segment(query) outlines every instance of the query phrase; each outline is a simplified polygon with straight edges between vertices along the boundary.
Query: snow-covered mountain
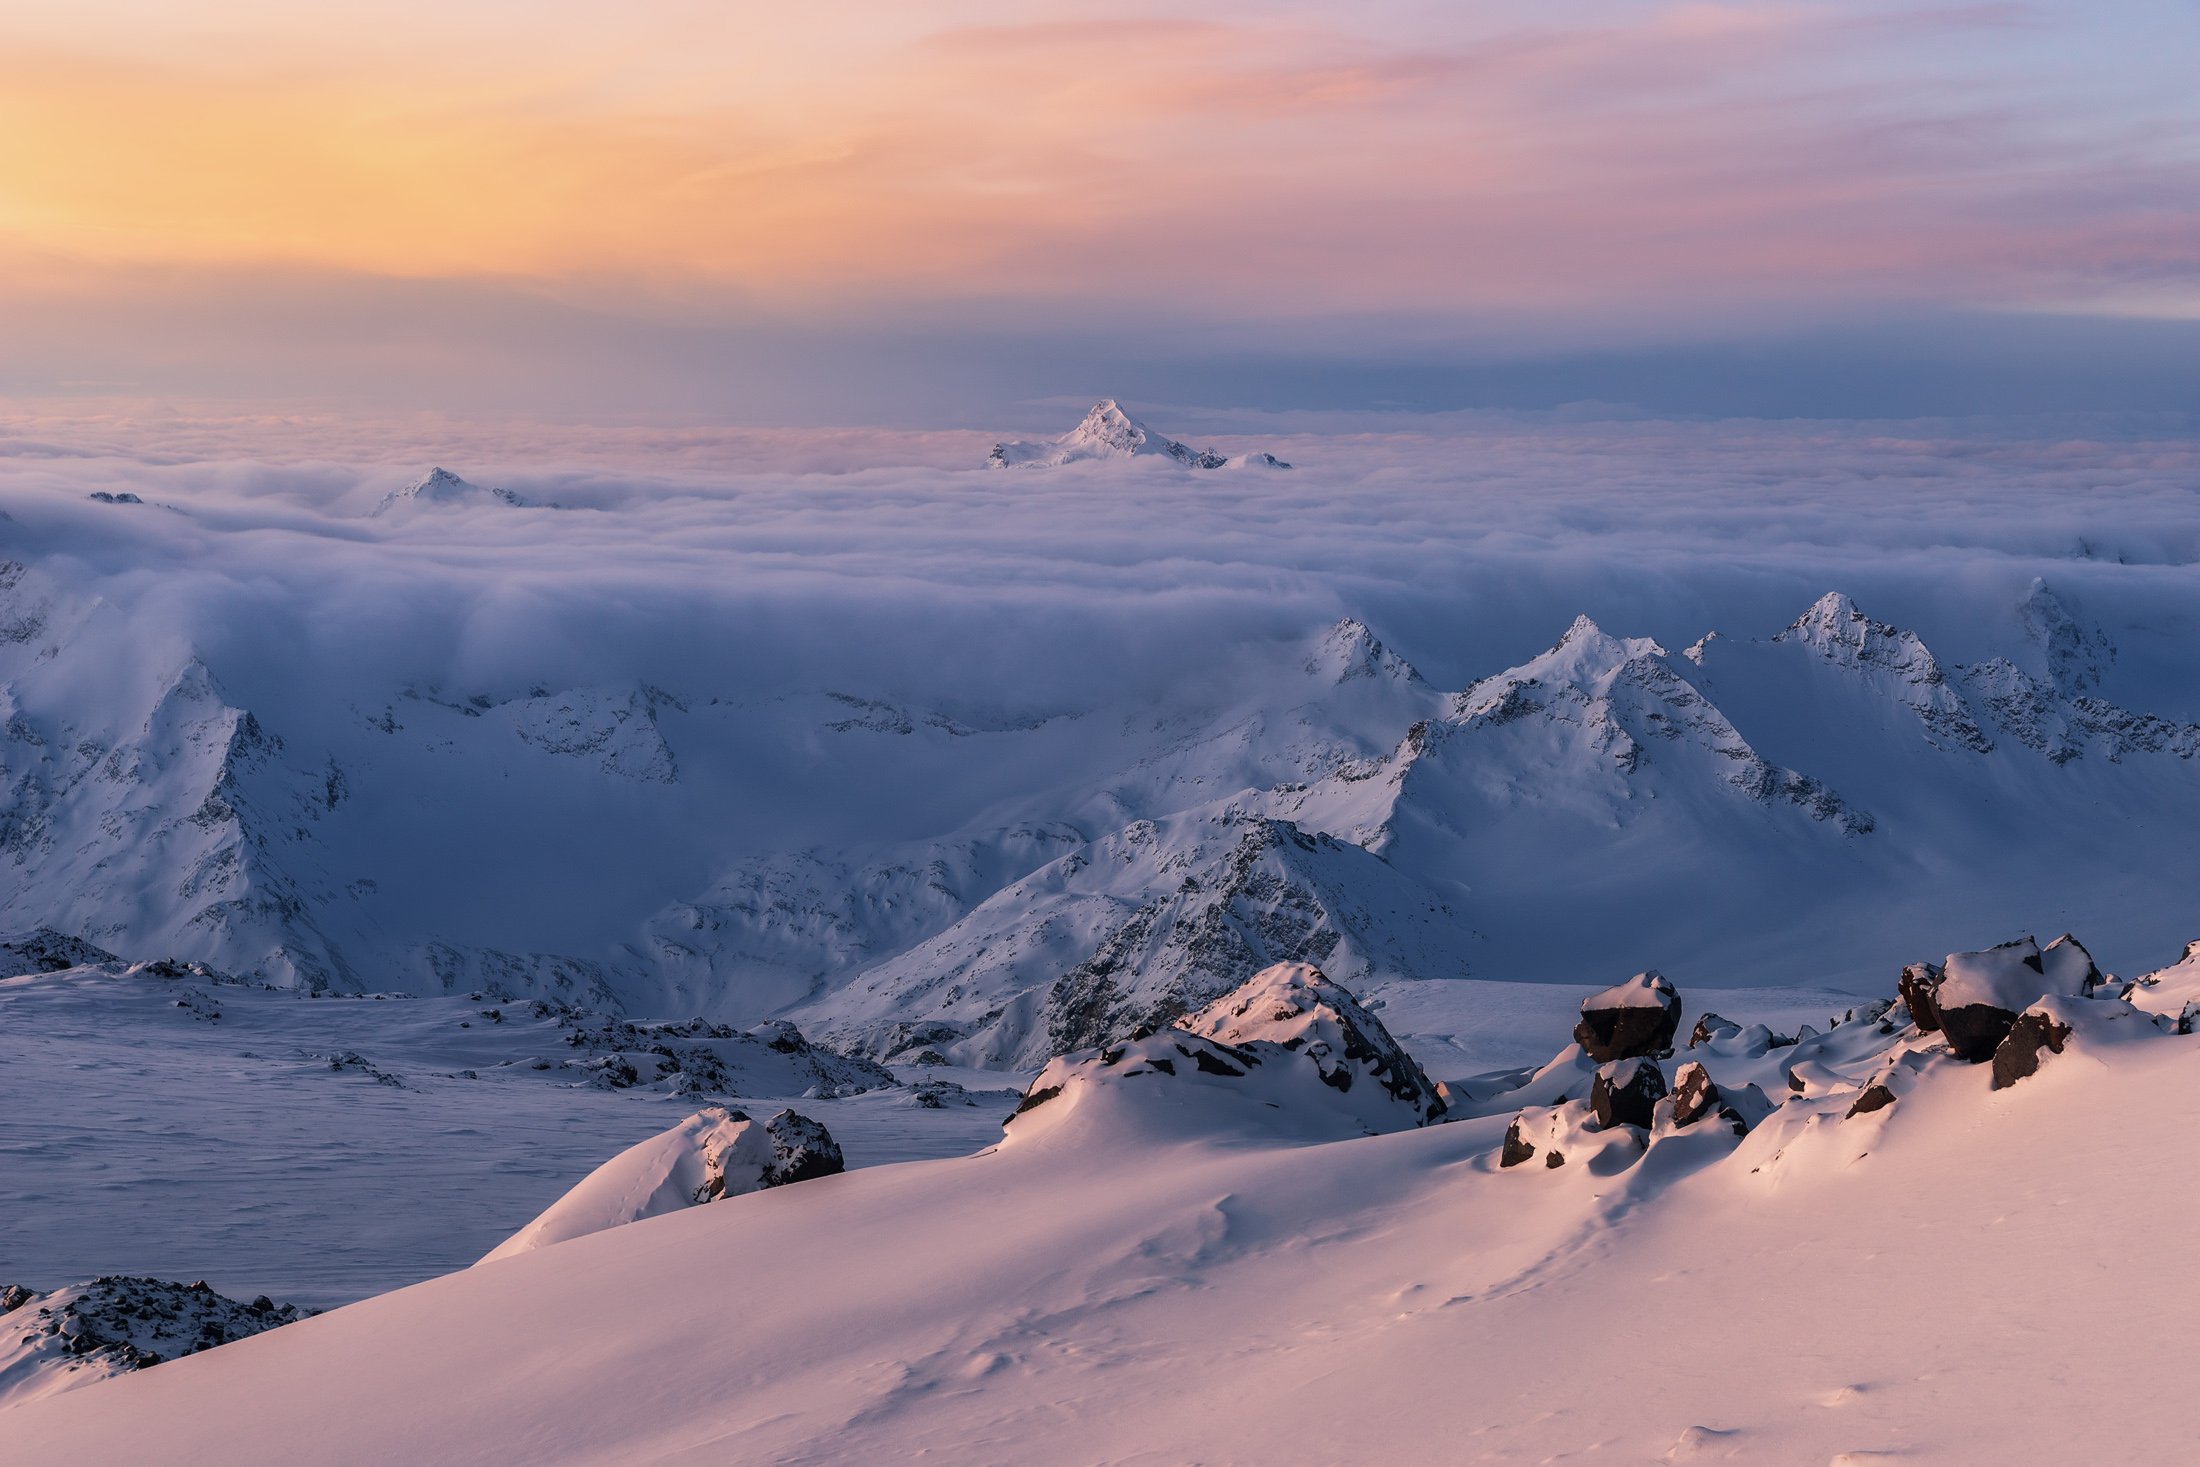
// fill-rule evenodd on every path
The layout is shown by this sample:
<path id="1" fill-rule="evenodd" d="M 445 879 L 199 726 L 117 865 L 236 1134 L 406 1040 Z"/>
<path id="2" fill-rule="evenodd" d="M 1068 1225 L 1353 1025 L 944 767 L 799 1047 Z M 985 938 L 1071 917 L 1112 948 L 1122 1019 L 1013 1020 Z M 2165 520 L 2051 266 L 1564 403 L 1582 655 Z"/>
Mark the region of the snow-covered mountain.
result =
<path id="1" fill-rule="evenodd" d="M 1231 456 L 1194 448 L 1156 432 L 1109 398 L 1095 404 L 1078 426 L 1058 439 L 1042 442 L 1014 440 L 995 443 L 986 461 L 989 468 L 1046 468 L 1075 463 L 1158 457 L 1195 469 L 1289 469 L 1291 465 L 1264 451 Z"/>
<path id="2" fill-rule="evenodd" d="M 1710 634 L 1680 654 L 1579 618 L 1547 652 L 1447 694 L 1351 616 L 1292 640 L 1242 645 L 1200 685 L 1035 717 L 916 705 L 843 689 L 748 689 L 718 684 L 388 685 L 343 669 L 298 692 L 256 682 L 252 665 L 175 630 L 154 636 L 47 568 L 10 563 L 0 591 L 0 926 L 56 929 L 134 960 L 173 957 L 307 990 L 533 995 L 630 1016 L 750 1024 L 778 1016 L 873 1057 L 932 1050 L 966 1063 L 1026 1065 L 1193 1010 L 1271 961 L 1313 960 L 1350 983 L 1474 976 L 1545 979 L 1649 961 L 1730 981 L 1864 981 L 1949 921 L 2004 926 L 2026 913 L 2122 915 L 2135 942 L 2169 943 L 2184 914 L 2137 898 L 2117 873 L 2140 861 L 2170 884 L 2200 875 L 2188 831 L 2200 816 L 2200 728 L 2103 698 L 2118 649 L 2069 596 L 2042 582 L 2008 613 L 2013 638 L 1987 659 L 1959 666 L 1835 594 L 1765 639 Z"/>
<path id="3" fill-rule="evenodd" d="M 384 497 L 374 513 L 385 514 L 416 508 L 442 507 L 447 508 L 490 504 L 514 507 L 531 507 L 532 501 L 507 488 L 477 485 L 439 466 Z"/>

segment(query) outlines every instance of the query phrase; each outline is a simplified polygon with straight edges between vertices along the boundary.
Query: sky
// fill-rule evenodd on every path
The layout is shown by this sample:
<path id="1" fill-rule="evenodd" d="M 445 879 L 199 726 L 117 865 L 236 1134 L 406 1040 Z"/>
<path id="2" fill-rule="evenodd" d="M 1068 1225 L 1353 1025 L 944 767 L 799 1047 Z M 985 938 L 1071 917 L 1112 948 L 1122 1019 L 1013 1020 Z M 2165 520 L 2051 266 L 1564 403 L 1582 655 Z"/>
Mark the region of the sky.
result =
<path id="1" fill-rule="evenodd" d="M 1107 394 L 1228 408 L 1441 410 L 1604 400 L 1670 413 L 1834 415 L 2200 407 L 2200 9 L 2167 0 L 2042 4 L 1361 3 L 830 0 L 800 7 L 687 0 L 383 0 L 0 3 L 0 395 L 170 395 L 798 423 L 1023 424 L 1052 398 Z"/>

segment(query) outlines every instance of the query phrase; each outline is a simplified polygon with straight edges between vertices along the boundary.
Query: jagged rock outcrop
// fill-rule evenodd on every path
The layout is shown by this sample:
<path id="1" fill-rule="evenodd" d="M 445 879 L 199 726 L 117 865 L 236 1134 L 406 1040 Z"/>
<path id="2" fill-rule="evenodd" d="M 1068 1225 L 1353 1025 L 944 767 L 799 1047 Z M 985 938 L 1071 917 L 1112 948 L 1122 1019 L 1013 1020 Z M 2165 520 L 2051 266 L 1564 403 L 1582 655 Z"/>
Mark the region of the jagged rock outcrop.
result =
<path id="1" fill-rule="evenodd" d="M 1715 1013 L 1708 1011 L 1701 1015 L 1692 1030 L 1686 1047 L 1692 1049 L 1712 1042 L 1722 1036 L 1741 1033 L 1742 1026 Z"/>
<path id="2" fill-rule="evenodd" d="M 1448 1107 L 1437 1086 L 1367 1008 L 1311 964 L 1280 963 L 1263 970 L 1243 985 L 1183 1022 L 1185 1031 L 1235 1046 L 1267 1041 L 1311 1059 L 1325 1082 L 1340 1091 L 1350 1091 L 1356 1083 L 1377 1085 L 1425 1124 L 1442 1116 Z"/>
<path id="3" fill-rule="evenodd" d="M 185 1284 L 139 1276 L 107 1276 L 41 1293 L 14 1284 L 0 1289 L 0 1409 L 243 1339 L 306 1318 L 316 1311 L 259 1297 L 246 1304 L 218 1293 L 203 1281 Z"/>
<path id="4" fill-rule="evenodd" d="M 1940 1031 L 1941 1023 L 1935 997 L 1936 990 L 1944 975 L 1940 965 L 1932 963 L 1919 963 L 1905 966 L 1898 981 L 1898 993 L 1919 1033 L 1935 1033 Z"/>
<path id="5" fill-rule="evenodd" d="M 1670 1109 L 1673 1126 L 1684 1129 L 1721 1107 L 1722 1095 L 1705 1066 L 1697 1061 L 1679 1065 L 1670 1094 Z"/>
<path id="6" fill-rule="evenodd" d="M 1368 1009 L 1307 964 L 1272 966 L 1179 1025 L 1146 1032 L 1121 1042 L 1057 1057 L 1038 1075 L 1011 1119 L 1006 1136 L 1018 1143 L 1081 1112 L 1146 1130 L 1156 1124 L 1226 1130 L 1247 1126 L 1308 1138 L 1393 1131 L 1427 1125 L 1445 1115 L 1447 1099 Z M 1036 1128 L 1025 1119 L 1042 1113 L 1044 1121 Z"/>
<path id="7" fill-rule="evenodd" d="M 1599 1062 L 1663 1055 L 1671 1050 L 1683 1010 L 1676 988 L 1660 974 L 1651 969 L 1582 1000 L 1574 1039 L 1591 1058 Z"/>
<path id="8" fill-rule="evenodd" d="M 60 971 L 73 967 L 100 964 L 120 964 L 121 959 L 105 949 L 53 929 L 42 927 L 32 931 L 0 937 L 0 977 Z"/>

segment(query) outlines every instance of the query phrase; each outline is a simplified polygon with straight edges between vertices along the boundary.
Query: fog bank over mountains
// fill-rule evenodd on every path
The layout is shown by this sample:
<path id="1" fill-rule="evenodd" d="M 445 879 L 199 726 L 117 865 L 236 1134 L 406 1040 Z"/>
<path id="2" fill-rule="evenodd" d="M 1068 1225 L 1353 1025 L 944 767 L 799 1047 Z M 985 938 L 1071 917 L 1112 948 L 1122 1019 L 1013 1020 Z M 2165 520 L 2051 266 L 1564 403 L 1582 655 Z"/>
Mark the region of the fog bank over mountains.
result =
<path id="1" fill-rule="evenodd" d="M 532 992 L 649 1014 L 791 1014 L 853 1049 L 948 1048 L 961 1063 L 1026 1065 L 1205 998 L 1263 962 L 1313 958 L 1351 978 L 1563 978 L 1589 964 L 1659 961 L 1711 982 L 1825 981 L 1873 972 L 1925 922 L 2049 920 L 2169 943 L 2187 920 L 2119 879 L 2109 853 L 2143 851 L 2169 879 L 2200 796 L 2196 760 L 2200 443 L 2104 421 L 2064 433 L 1981 424 L 1850 425 L 1477 419 L 1416 422 L 1412 430 L 1197 434 L 1212 458 L 1272 451 L 1291 472 L 1213 473 L 1165 452 L 1069 457 L 1043 474 L 985 472 L 984 436 L 818 434 L 814 457 L 839 472 L 794 472 L 803 437 L 633 432 L 622 470 L 514 426 L 393 464 L 394 446 L 254 461 L 249 425 L 197 424 L 164 456 L 111 425 L 14 421 L 2 476 L 9 925 L 51 925 L 135 959 L 179 955 L 305 987 Z M 2041 888 L 2023 843 L 2046 833 L 2100 878 Z"/>

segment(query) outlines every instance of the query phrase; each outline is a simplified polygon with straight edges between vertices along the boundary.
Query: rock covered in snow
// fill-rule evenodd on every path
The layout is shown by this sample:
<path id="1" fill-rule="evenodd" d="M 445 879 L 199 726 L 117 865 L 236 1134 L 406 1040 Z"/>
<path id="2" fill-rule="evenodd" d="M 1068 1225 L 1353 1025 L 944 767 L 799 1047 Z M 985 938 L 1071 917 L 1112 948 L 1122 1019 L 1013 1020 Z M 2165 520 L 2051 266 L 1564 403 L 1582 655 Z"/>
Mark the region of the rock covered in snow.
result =
<path id="1" fill-rule="evenodd" d="M 646 1218 L 770 1188 L 838 1173 L 844 1169 L 843 1155 L 823 1124 L 792 1111 L 780 1111 L 761 1123 L 739 1110 L 710 1106 L 609 1159 L 518 1232 L 479 1261 L 485 1264 Z"/>
<path id="2" fill-rule="evenodd" d="M 2145 1014 L 2117 997 L 2053 995 L 2036 1000 L 2019 1015 L 1992 1055 L 1992 1090 L 2005 1089 L 2037 1073 L 2050 1055 L 2060 1055 L 2073 1045 L 2082 1050 L 2100 1052 L 2121 1043 L 2153 1037 L 2172 1027 L 2164 1017 Z"/>
<path id="3" fill-rule="evenodd" d="M 2025 1008 L 2052 987 L 2035 940 L 2028 936 L 1975 952 L 1949 954 L 1942 964 L 1942 978 L 1933 986 L 1932 1003 L 1952 1052 L 1972 1064 L 1987 1061 Z M 2058 974 L 2069 975 L 2077 966 L 2066 959 L 2058 963 Z"/>
<path id="4" fill-rule="evenodd" d="M 1660 974 L 1651 969 L 1583 1000 L 1574 1039 L 1592 1059 L 1600 1063 L 1667 1053 L 1671 1051 L 1683 1008 L 1675 987 Z"/>
<path id="5" fill-rule="evenodd" d="M 0 977 L 63 971 L 73 967 L 121 963 L 117 955 L 95 945 L 48 927 L 0 937 Z"/>
<path id="6" fill-rule="evenodd" d="M 1124 1117 L 1124 1124 L 1213 1133 L 1248 1124 L 1310 1138 L 1390 1132 L 1427 1125 L 1445 1114 L 1446 1098 L 1368 1009 L 1309 965 L 1285 963 L 1267 968 L 1182 1023 L 1111 1045 L 1056 1057 L 1034 1081 L 1009 1122 L 1008 1139 L 1019 1142 L 1086 1110 Z M 1037 1128 L 1022 1119 L 1037 1112 L 1046 1118 Z"/>
<path id="7" fill-rule="evenodd" d="M 1627 1169 L 1640 1157 L 1648 1144 L 1644 1130 L 1630 1126 L 1604 1126 L 1599 1123 L 1588 1102 L 1575 1099 L 1552 1106 L 1531 1107 L 1520 1112 L 1510 1124 L 1498 1158 L 1502 1169 L 1540 1160 L 1540 1170 L 1586 1165 L 1593 1174 L 1608 1175 Z"/>
<path id="8" fill-rule="evenodd" d="M 1346 1093 L 1357 1083 L 1376 1085 L 1425 1124 L 1442 1116 L 1448 1107 L 1438 1088 L 1369 1010 L 1310 963 L 1279 963 L 1262 970 L 1237 989 L 1186 1020 L 1181 1027 L 1191 1033 L 1235 1045 L 1267 1041 L 1310 1058 L 1326 1084 Z"/>
<path id="9" fill-rule="evenodd" d="M 1715 1013 L 1708 1011 L 1701 1015 L 1692 1030 L 1686 1047 L 1692 1049 L 1712 1042 L 1719 1037 L 1742 1032 L 1741 1026 Z"/>
<path id="10" fill-rule="evenodd" d="M 309 1316 L 315 1311 L 258 1297 L 246 1304 L 218 1293 L 204 1282 L 185 1284 L 138 1276 L 106 1276 L 41 1294 L 14 1284 L 0 1289 L 0 1409 L 243 1339 Z"/>
<path id="11" fill-rule="evenodd" d="M 1109 398 L 1096 403 L 1076 429 L 1050 442 L 1005 441 L 995 444 L 988 457 L 988 467 L 1058 467 L 1069 463 L 1160 457 L 1195 469 L 1240 468 L 1288 469 L 1290 465 L 1268 453 L 1252 453 L 1231 457 L 1191 447 L 1157 433 Z"/>

